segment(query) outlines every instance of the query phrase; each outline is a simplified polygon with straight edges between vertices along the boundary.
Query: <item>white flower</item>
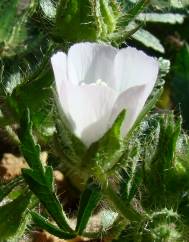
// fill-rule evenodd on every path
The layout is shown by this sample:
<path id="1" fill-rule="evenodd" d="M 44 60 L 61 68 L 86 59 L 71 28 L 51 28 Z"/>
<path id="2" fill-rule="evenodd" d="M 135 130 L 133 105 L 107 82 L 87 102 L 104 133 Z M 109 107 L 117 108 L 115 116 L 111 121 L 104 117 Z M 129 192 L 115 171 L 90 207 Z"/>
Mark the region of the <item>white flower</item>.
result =
<path id="1" fill-rule="evenodd" d="M 117 116 L 123 109 L 127 109 L 126 117 L 122 125 L 121 132 L 122 136 L 125 136 L 136 120 L 153 88 L 157 77 L 159 68 L 157 60 L 134 48 L 128 47 L 120 50 L 104 44 L 88 43 L 80 43 L 72 46 L 69 50 L 67 55 L 62 52 L 58 52 L 52 56 L 51 60 L 55 77 L 56 87 L 60 103 L 65 114 L 76 136 L 82 140 L 86 146 L 88 146 L 103 136 L 107 130 L 111 127 Z"/>

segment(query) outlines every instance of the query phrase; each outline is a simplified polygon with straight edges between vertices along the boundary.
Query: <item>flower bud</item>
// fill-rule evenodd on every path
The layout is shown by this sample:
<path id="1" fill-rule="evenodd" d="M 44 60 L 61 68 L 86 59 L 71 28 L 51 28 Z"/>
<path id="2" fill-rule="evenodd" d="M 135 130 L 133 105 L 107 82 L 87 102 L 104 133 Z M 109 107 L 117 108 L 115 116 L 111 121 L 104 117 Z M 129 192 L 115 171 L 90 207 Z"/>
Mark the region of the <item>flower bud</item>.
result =
<path id="1" fill-rule="evenodd" d="M 180 233 L 177 231 L 176 226 L 174 223 L 162 223 L 160 224 L 152 230 L 152 236 L 155 242 L 156 241 L 171 241 L 169 242 L 174 241 L 178 241 L 181 237 Z"/>
<path id="2" fill-rule="evenodd" d="M 60 1 L 57 7 L 56 18 L 55 22 L 54 35 L 57 41 L 63 42 L 61 40 L 74 42 L 85 41 L 98 41 L 107 39 L 109 34 L 113 33 L 116 29 L 118 19 L 121 17 L 121 13 L 119 3 L 114 0 L 70 0 L 64 1 L 66 0 L 60 0 Z"/>
<path id="3" fill-rule="evenodd" d="M 182 223 L 180 223 L 180 218 L 178 213 L 172 209 L 170 209 L 164 208 L 151 214 L 151 221 L 149 224 L 148 231 L 151 238 L 150 242 L 151 241 L 165 241 L 169 242 L 178 241 L 182 241 L 181 238 L 180 230 L 182 226 Z"/>

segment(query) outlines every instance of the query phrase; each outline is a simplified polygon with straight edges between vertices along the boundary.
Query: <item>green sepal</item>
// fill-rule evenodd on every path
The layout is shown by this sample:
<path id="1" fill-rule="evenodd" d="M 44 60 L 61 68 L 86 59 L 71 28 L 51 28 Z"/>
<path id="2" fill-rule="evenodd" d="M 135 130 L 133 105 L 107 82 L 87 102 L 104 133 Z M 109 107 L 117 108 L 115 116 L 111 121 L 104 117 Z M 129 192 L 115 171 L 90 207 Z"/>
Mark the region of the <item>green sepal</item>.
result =
<path id="1" fill-rule="evenodd" d="M 51 234 L 61 239 L 72 239 L 76 237 L 77 236 L 73 233 L 64 232 L 66 231 L 60 229 L 56 226 L 53 224 L 49 223 L 47 219 L 39 214 L 33 211 L 30 211 L 30 213 L 35 224 L 40 227 L 40 228 L 45 230 L 49 232 Z"/>
<path id="2" fill-rule="evenodd" d="M 119 15 L 120 10 L 118 10 L 118 6 L 116 9 L 116 4 L 114 1 L 114 7 L 111 2 L 111 1 L 104 0 L 100 0 L 100 15 L 102 15 L 101 18 L 101 26 L 103 31 L 101 33 L 102 37 L 104 36 L 106 39 L 108 34 L 114 32 L 116 29 L 117 22 Z M 98 19 L 98 14 L 97 17 Z"/>
<path id="3" fill-rule="evenodd" d="M 120 134 L 121 127 L 126 115 L 126 110 L 123 110 L 118 116 L 115 121 L 111 128 L 110 128 L 100 140 L 92 144 L 89 148 L 83 160 L 83 165 L 88 164 L 92 167 L 96 164 L 96 165 L 101 167 L 103 170 L 107 170 L 111 169 L 118 160 L 122 154 L 123 150 L 123 141 Z"/>
<path id="4" fill-rule="evenodd" d="M 31 197 L 31 193 L 26 193 L 22 194 L 14 200 L 0 207 L 0 239 L 1 241 L 12 238 L 16 239 L 22 236 L 25 229 L 28 218 L 27 206 L 28 207 L 29 206 Z"/>
<path id="5" fill-rule="evenodd" d="M 101 190 L 99 186 L 100 185 L 98 185 L 94 183 L 89 183 L 91 184 L 88 184 L 86 189 L 84 191 L 81 196 L 77 218 L 77 223 L 76 228 L 75 230 L 77 234 L 82 235 L 82 234 L 85 229 L 94 209 L 95 209 L 100 200 L 102 196 Z"/>

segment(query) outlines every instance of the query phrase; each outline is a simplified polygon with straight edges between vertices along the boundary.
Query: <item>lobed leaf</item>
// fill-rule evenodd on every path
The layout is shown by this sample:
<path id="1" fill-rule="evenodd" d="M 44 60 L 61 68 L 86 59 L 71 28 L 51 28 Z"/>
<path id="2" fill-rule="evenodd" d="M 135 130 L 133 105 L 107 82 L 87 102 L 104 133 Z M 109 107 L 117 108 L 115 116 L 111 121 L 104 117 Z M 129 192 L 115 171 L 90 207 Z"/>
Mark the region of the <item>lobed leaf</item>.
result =
<path id="1" fill-rule="evenodd" d="M 87 225 L 89 218 L 90 218 L 93 211 L 96 207 L 102 196 L 101 191 L 98 185 L 93 183 L 89 184 L 88 184 L 87 188 L 84 191 L 81 196 L 77 218 L 77 223 L 75 231 L 80 235 L 82 235 L 83 232 Z"/>
<path id="2" fill-rule="evenodd" d="M 121 25 L 124 26 L 128 26 L 130 22 L 134 20 L 139 13 L 141 13 L 144 9 L 149 3 L 151 1 L 147 0 L 139 0 L 141 1 L 137 1 L 133 7 L 124 15 L 122 17 Z"/>
<path id="3" fill-rule="evenodd" d="M 30 120 L 29 110 L 27 110 L 24 115 L 21 121 L 22 131 L 20 134 L 21 148 L 23 154 L 31 169 L 22 169 L 22 173 L 25 180 L 31 190 L 38 198 L 58 225 L 62 229 L 68 232 L 73 232 L 68 223 L 66 216 L 58 199 L 54 191 L 54 186 L 52 170 L 50 167 L 44 167 L 40 159 L 40 147 L 36 143 L 32 134 L 32 124 Z"/>
<path id="4" fill-rule="evenodd" d="M 137 32 L 136 31 L 132 37 L 136 40 L 142 43 L 147 47 L 149 47 L 161 53 L 164 53 L 165 51 L 165 50 L 162 44 L 161 44 L 159 39 L 149 32 L 143 29 L 139 29 Z"/>
<path id="5" fill-rule="evenodd" d="M 51 234 L 57 237 L 64 239 L 71 239 L 75 238 L 75 234 L 68 233 L 60 229 L 53 224 L 49 223 L 47 219 L 39 214 L 35 212 L 31 211 L 30 213 L 32 217 L 32 218 L 36 225 L 37 225 L 41 228 L 47 231 Z"/>
<path id="6" fill-rule="evenodd" d="M 183 14 L 166 13 L 141 13 L 137 16 L 137 20 L 146 22 L 163 23 L 175 24 L 177 23 L 181 24 L 183 23 L 186 16 Z"/>

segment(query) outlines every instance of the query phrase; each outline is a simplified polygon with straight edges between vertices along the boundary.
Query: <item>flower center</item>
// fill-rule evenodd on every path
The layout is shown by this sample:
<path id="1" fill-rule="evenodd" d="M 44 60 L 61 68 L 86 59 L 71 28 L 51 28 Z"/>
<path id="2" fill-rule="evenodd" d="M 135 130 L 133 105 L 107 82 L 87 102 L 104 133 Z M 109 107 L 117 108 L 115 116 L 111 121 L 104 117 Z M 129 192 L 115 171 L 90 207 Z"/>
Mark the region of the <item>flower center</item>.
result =
<path id="1" fill-rule="evenodd" d="M 93 84 L 100 86 L 107 86 L 107 83 L 103 82 L 102 79 L 97 79 L 95 83 Z"/>
<path id="2" fill-rule="evenodd" d="M 98 78 L 100 79 L 95 80 L 97 81 L 89 84 L 84 83 L 86 82 L 81 82 L 81 84 L 79 85 L 83 86 L 87 85 L 100 86 L 107 86 L 107 83 L 102 81 L 102 79 Z"/>

